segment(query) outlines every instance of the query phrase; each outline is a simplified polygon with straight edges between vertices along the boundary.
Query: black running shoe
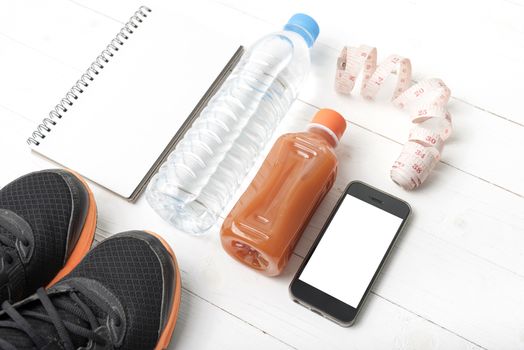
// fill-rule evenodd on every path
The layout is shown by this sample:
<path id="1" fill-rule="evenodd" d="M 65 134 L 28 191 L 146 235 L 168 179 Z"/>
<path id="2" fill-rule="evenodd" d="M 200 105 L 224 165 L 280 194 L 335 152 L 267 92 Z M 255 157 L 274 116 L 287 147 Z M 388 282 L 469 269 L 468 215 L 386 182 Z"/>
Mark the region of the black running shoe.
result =
<path id="1" fill-rule="evenodd" d="M 36 294 L 14 305 L 4 302 L 0 314 L 0 349 L 7 350 L 45 349 L 86 350 L 120 349 L 135 350 L 166 349 L 174 330 L 180 302 L 181 288 L 180 275 L 173 252 L 164 240 L 157 236 L 143 231 L 130 231 L 113 236 L 94 247 L 72 272 L 47 290 L 39 289 Z"/>
<path id="2" fill-rule="evenodd" d="M 93 240 L 96 223 L 96 206 L 93 195 L 85 182 L 67 170 L 46 170 L 28 174 L 17 179 L 0 190 L 0 303 L 6 300 L 13 302 L 20 300 L 34 293 L 37 288 L 50 285 L 71 271 L 89 251 Z"/>

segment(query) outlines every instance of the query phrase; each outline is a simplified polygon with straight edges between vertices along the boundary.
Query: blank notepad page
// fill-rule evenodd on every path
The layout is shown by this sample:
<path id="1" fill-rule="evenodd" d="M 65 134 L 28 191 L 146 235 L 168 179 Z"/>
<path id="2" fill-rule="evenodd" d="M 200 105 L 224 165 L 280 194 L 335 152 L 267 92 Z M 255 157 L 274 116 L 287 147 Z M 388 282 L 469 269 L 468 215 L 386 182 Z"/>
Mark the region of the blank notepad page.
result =
<path id="1" fill-rule="evenodd" d="M 129 198 L 187 119 L 212 84 L 238 49 L 238 43 L 204 24 L 182 14 L 175 14 L 153 8 L 124 43 L 79 97 L 38 144 L 32 144 L 33 150 L 103 186 L 124 197 Z M 113 33 L 108 33 L 108 41 Z M 101 43 L 102 50 L 106 43 Z"/>

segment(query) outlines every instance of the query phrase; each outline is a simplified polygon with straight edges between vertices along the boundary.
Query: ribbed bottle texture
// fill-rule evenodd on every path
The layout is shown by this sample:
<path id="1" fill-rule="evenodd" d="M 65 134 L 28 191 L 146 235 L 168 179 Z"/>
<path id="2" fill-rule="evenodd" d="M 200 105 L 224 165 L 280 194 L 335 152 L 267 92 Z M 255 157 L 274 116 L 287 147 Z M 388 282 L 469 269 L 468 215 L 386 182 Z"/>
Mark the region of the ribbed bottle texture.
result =
<path id="1" fill-rule="evenodd" d="M 310 63 L 308 43 L 302 32 L 289 30 L 286 25 L 286 30 L 265 36 L 253 45 L 246 53 L 224 84 L 204 109 L 156 175 L 152 179 L 147 192 L 147 200 L 159 215 L 179 229 L 188 233 L 199 234 L 204 232 L 214 225 L 223 209 L 242 181 L 296 97 L 300 86 L 307 74 Z"/>

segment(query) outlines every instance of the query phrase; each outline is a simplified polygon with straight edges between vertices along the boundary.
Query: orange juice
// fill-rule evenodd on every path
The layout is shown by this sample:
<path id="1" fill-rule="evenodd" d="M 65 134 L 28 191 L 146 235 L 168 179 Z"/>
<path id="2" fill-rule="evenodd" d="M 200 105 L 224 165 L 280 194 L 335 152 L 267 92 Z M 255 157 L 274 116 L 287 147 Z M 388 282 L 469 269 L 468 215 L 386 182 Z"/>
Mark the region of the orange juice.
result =
<path id="1" fill-rule="evenodd" d="M 226 218 L 221 229 L 221 242 L 227 253 L 240 262 L 271 277 L 280 274 L 286 265 L 298 240 L 316 209 L 335 181 L 338 161 L 334 151 L 346 127 L 345 119 L 334 110 L 322 109 L 315 116 L 305 132 L 285 134 L 277 140 L 252 182 Z"/>

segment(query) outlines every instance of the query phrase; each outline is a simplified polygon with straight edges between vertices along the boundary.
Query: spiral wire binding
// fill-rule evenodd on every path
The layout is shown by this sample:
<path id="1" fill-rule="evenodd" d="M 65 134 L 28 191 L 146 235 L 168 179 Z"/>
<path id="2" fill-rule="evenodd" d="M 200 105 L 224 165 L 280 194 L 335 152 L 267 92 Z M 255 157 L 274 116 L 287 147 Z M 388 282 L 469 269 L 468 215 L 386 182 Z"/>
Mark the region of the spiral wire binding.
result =
<path id="1" fill-rule="evenodd" d="M 144 20 L 152 10 L 145 6 L 141 6 L 100 54 L 91 64 L 86 71 L 54 108 L 49 113 L 48 117 L 44 118 L 42 122 L 27 140 L 28 145 L 33 144 L 37 146 L 40 144 L 40 140 L 45 138 L 46 134 L 50 133 L 52 129 L 73 104 L 85 90 L 105 66 L 114 56 L 134 32 L 143 22 Z"/>

